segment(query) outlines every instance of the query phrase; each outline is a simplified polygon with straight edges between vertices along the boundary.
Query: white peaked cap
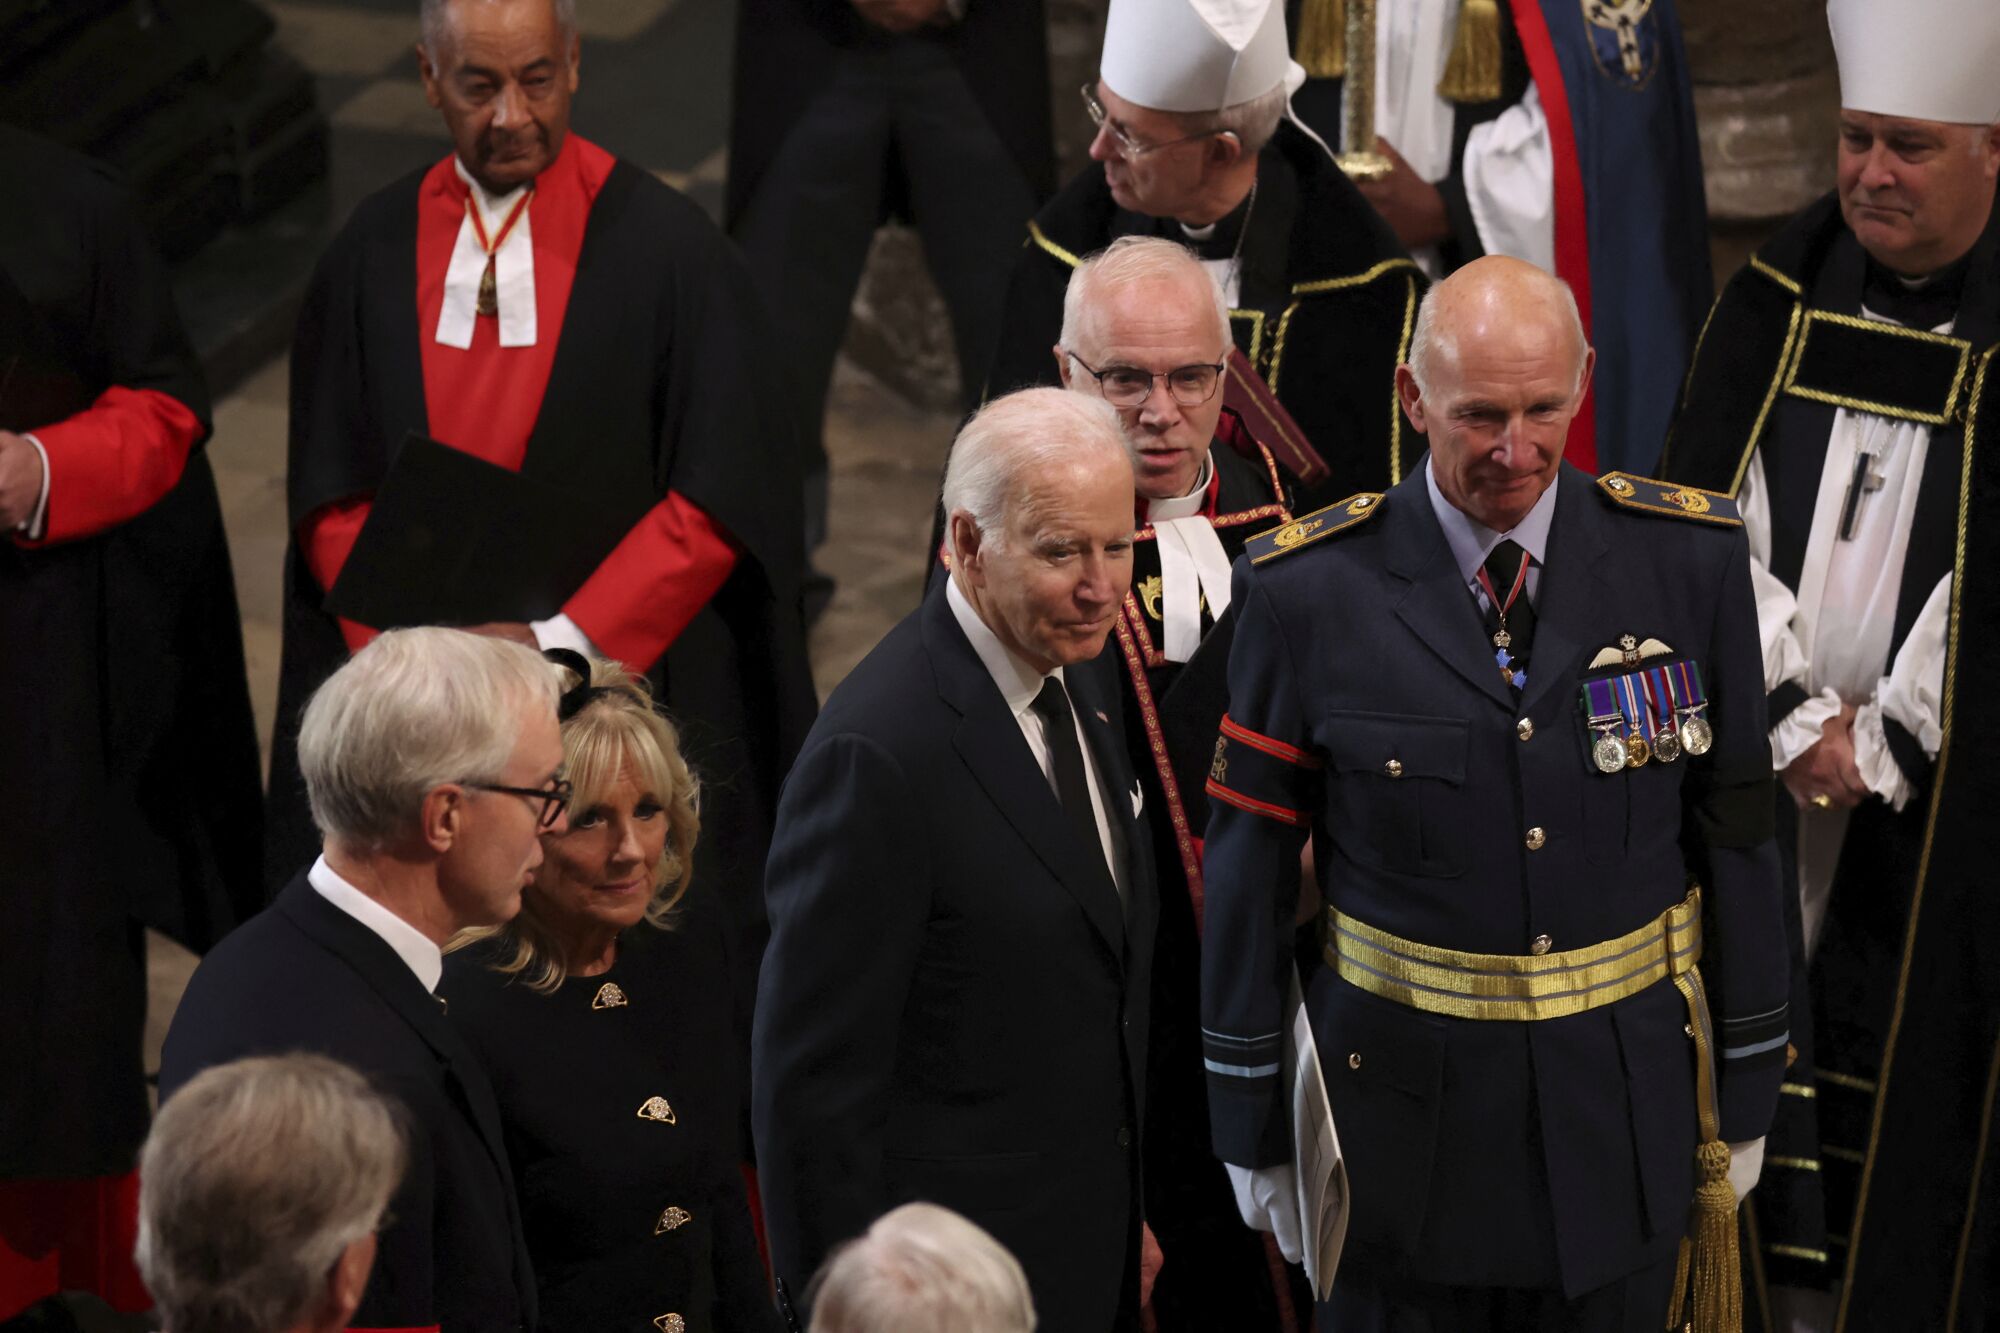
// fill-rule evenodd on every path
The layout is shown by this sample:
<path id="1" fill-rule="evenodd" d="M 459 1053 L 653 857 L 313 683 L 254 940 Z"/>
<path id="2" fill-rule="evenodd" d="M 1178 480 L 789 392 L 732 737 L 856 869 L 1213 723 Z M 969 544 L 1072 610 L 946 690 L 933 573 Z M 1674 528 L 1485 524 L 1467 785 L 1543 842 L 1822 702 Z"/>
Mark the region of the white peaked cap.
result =
<path id="1" fill-rule="evenodd" d="M 1291 91 L 1304 82 L 1304 70 L 1291 60 L 1282 0 L 1111 0 L 1100 66 L 1101 81 L 1120 97 L 1149 109 L 1181 113 L 1212 112 L 1263 96 L 1282 83 Z"/>
<path id="2" fill-rule="evenodd" d="M 1849 110 L 1903 118 L 1960 124 L 1990 124 L 2000 119 L 2000 0 L 1828 0 L 1828 19 L 1839 67 L 1842 106 Z"/>

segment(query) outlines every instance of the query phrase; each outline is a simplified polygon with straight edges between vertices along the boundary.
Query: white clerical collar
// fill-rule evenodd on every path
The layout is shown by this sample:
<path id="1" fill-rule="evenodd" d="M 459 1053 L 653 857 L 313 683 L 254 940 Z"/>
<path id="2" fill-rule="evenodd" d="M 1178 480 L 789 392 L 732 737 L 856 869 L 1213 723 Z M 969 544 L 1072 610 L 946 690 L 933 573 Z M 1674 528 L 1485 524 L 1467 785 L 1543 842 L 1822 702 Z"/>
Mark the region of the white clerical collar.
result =
<path id="1" fill-rule="evenodd" d="M 1042 689 L 1046 677 L 1008 648 L 986 624 L 952 577 L 948 581 L 947 600 L 953 615 L 1016 718 L 1026 713 Z M 1057 667 L 1050 675 L 1063 681 L 1063 668 Z"/>
<path id="2" fill-rule="evenodd" d="M 1192 489 L 1185 495 L 1168 499 L 1148 499 L 1146 513 L 1148 522 L 1157 522 L 1196 516 L 1202 512 L 1207 500 L 1207 490 L 1213 476 L 1213 455 L 1212 446 L 1210 452 L 1204 456 L 1200 472 Z"/>
<path id="3" fill-rule="evenodd" d="M 1213 237 L 1220 221 L 1197 227 L 1182 222 L 1178 224 L 1185 237 L 1190 241 L 1199 244 L 1207 241 Z"/>
<path id="4" fill-rule="evenodd" d="M 1445 500 L 1436 482 L 1433 460 L 1427 457 L 1425 474 L 1429 498 L 1463 580 L 1469 584 L 1475 580 L 1477 571 L 1501 540 L 1512 539 L 1530 555 L 1537 566 L 1545 566 L 1549 536 L 1560 477 L 1559 471 L 1526 516 L 1510 531 L 1497 532 L 1477 522 Z"/>
<path id="5" fill-rule="evenodd" d="M 434 991 L 442 975 L 442 951 L 434 941 L 388 908 L 347 881 L 331 868 L 322 854 L 308 871 L 308 881 L 321 896 L 374 933 L 390 946 L 410 969 L 427 991 Z"/>
<path id="6" fill-rule="evenodd" d="M 538 334 L 530 207 L 509 231 L 494 254 L 499 343 L 503 347 L 533 346 Z M 478 317 L 478 296 L 488 257 L 470 216 L 462 219 L 446 272 L 444 294 L 435 335 L 436 342 L 463 350 L 471 348 Z M 467 188 L 489 237 L 495 235 L 530 184 L 496 196 L 470 174 L 456 154 L 452 166 Z"/>

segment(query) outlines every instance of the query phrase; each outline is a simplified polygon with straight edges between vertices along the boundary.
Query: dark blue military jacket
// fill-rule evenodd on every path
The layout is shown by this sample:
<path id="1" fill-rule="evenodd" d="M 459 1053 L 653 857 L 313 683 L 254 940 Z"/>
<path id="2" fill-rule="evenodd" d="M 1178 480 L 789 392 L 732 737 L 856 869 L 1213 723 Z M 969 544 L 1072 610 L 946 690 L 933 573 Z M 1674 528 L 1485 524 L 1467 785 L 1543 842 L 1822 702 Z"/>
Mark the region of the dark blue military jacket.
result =
<path id="1" fill-rule="evenodd" d="M 1726 499 L 1687 497 L 1699 517 L 1658 499 L 1663 487 L 1599 480 L 1563 466 L 1524 689 L 1504 682 L 1478 605 L 1462 580 L 1418 472 L 1385 496 L 1305 516 L 1236 564 L 1229 715 L 1209 787 L 1202 1012 L 1215 1148 L 1226 1161 L 1258 1167 L 1289 1159 L 1289 1097 L 1277 1078 L 1297 857 L 1310 829 L 1322 894 L 1332 907 L 1401 938 L 1455 951 L 1517 956 L 1585 948 L 1645 926 L 1702 885 L 1707 931 L 1703 965 L 1717 1023 L 1722 1138 L 1740 1142 L 1766 1132 L 1785 1060 L 1787 961 L 1771 809 L 1763 679 L 1745 541 Z M 1574 1297 L 1670 1255 L 1685 1230 L 1696 1181 L 1696 1052 L 1682 995 L 1667 981 L 1605 1006 L 1535 1022 L 1462 1019 L 1405 1007 L 1319 969 L 1306 998 L 1353 1193 L 1345 1263 L 1443 1284 L 1559 1288 Z M 1604 774 L 1594 764 L 1581 687 L 1599 653 L 1627 636 L 1671 649 L 1647 664 L 1693 661 L 1704 679 L 1714 742 L 1708 753 Z"/>

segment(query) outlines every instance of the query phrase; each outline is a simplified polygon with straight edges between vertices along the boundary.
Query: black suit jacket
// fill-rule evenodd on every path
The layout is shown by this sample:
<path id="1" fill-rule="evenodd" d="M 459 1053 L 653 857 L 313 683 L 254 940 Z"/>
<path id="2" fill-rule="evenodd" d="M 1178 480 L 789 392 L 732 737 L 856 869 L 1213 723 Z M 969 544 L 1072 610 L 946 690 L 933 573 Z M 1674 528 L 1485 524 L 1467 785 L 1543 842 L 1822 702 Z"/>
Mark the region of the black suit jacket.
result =
<path id="1" fill-rule="evenodd" d="M 444 1333 L 494 1333 L 535 1327 L 536 1297 L 497 1109 L 487 1078 L 446 1017 L 444 1008 L 386 942 L 321 896 L 301 873 L 269 908 L 228 937 L 197 967 L 166 1037 L 159 1084 L 163 1102 L 204 1068 L 247 1056 L 310 1050 L 353 1065 L 406 1108 L 412 1157 L 402 1186 L 392 1203 L 368 1291 L 352 1322 L 355 1327 L 410 1329 L 440 1326 Z"/>
<path id="2" fill-rule="evenodd" d="M 1069 668 L 1065 676 L 1127 849 L 1129 887 L 1124 908 L 1101 872 L 1088 864 L 1002 695 L 955 620 L 941 584 L 849 676 L 829 701 L 784 789 L 766 887 L 773 934 L 762 977 L 753 1044 L 754 1125 L 776 1272 L 798 1293 L 830 1249 L 897 1204 L 921 1198 L 958 1210 L 992 1232 L 1025 1266 L 1045 1333 L 1104 1333 L 1137 1296 L 1132 1244 L 1139 1222 L 1138 1159 L 1156 897 L 1148 838 L 1134 808 L 1135 780 L 1123 748 L 1115 688 L 1096 664 Z"/>

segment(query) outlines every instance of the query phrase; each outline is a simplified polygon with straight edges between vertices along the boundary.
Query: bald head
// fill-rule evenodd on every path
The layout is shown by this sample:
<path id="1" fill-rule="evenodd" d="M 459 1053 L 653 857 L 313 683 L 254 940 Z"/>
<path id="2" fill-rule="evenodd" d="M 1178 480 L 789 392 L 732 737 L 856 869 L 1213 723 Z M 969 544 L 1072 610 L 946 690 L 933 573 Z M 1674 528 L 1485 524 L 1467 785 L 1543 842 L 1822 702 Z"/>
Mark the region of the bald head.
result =
<path id="1" fill-rule="evenodd" d="M 1414 429 L 1428 436 L 1433 474 L 1444 498 L 1484 526 L 1503 533 L 1523 519 L 1557 475 L 1570 423 L 1582 406 L 1593 359 L 1568 285 L 1530 263 L 1492 255 L 1465 266 L 1429 291 L 1420 310 L 1407 363 L 1396 371 L 1399 400 Z"/>

